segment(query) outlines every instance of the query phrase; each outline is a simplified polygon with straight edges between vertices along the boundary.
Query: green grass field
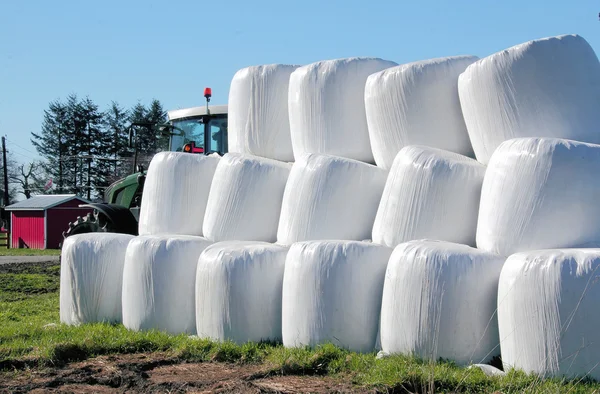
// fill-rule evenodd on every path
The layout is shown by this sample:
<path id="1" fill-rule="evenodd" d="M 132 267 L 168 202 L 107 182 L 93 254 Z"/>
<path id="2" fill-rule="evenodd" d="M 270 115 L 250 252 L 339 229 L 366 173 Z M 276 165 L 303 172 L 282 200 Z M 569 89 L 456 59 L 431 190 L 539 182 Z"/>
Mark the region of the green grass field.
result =
<path id="1" fill-rule="evenodd" d="M 56 256 L 60 255 L 60 249 L 48 249 L 44 250 L 36 249 L 8 249 L 0 246 L 0 256 Z"/>
<path id="2" fill-rule="evenodd" d="M 137 333 L 128 331 L 121 325 L 96 324 L 77 327 L 71 327 L 59 324 L 59 265 L 33 265 L 24 272 L 12 272 L 0 266 L 0 370 L 8 371 L 15 368 L 55 366 L 100 355 L 123 353 L 166 352 L 182 360 L 203 362 L 258 363 L 279 374 L 324 375 L 349 377 L 354 384 L 387 390 L 392 389 L 405 389 L 412 392 L 428 392 L 433 388 L 438 392 L 478 392 L 487 393 L 498 391 L 505 393 L 538 392 L 567 393 L 585 393 L 600 392 L 600 384 L 588 382 L 553 380 L 542 380 L 511 370 L 506 377 L 487 378 L 480 370 L 460 368 L 450 363 L 429 363 L 403 356 L 394 356 L 378 360 L 375 354 L 358 354 L 346 351 L 331 345 L 325 345 L 315 349 L 287 349 L 277 344 L 248 344 L 241 346 L 230 343 L 219 344 L 210 341 L 191 338 L 183 335 L 173 336 L 158 332 Z"/>
<path id="3" fill-rule="evenodd" d="M 33 249 L 9 249 L 4 246 L 0 246 L 0 256 L 41 256 L 50 255 L 55 256 L 60 255 L 60 249 L 49 249 L 45 250 Z M 4 243 L 7 237 L 7 233 L 0 233 L 0 238 L 1 242 L 0 243 Z"/>

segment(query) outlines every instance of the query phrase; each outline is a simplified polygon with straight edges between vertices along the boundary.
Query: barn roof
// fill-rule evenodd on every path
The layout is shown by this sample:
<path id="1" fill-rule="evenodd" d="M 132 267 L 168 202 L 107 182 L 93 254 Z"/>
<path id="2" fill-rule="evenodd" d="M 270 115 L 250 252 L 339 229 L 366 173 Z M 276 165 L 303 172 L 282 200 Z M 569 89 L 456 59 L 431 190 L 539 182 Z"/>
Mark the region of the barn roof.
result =
<path id="1" fill-rule="evenodd" d="M 55 194 L 53 195 L 40 195 L 6 206 L 5 209 L 9 211 L 14 210 L 46 210 L 55 207 L 64 203 L 75 199 L 79 200 L 84 204 L 90 202 L 74 194 Z"/>

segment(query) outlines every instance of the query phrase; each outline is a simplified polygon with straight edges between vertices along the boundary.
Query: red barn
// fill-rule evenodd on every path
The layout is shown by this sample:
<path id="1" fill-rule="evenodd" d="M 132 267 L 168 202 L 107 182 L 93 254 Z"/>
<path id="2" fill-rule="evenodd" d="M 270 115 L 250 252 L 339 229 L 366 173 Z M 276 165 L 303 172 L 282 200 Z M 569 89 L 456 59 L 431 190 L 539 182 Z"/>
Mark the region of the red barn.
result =
<path id="1" fill-rule="evenodd" d="M 62 241 L 62 232 L 68 229 L 69 222 L 74 222 L 78 216 L 84 216 L 93 211 L 89 208 L 79 208 L 79 204 L 85 204 L 89 202 L 73 194 L 66 195 L 41 195 L 10 205 L 5 208 L 11 215 L 11 237 L 10 244 L 12 248 L 51 249 L 57 249 Z"/>

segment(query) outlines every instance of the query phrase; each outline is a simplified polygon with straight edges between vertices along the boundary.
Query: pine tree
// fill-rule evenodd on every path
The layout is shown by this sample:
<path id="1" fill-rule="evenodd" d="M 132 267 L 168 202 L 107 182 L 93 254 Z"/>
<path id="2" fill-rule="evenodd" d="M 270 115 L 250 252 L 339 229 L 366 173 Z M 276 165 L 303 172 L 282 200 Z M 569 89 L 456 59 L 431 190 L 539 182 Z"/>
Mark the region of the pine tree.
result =
<path id="1" fill-rule="evenodd" d="M 158 100 L 153 100 L 148 109 L 139 102 L 129 111 L 125 110 L 114 101 L 105 113 L 88 97 L 80 99 L 74 94 L 70 94 L 64 102 L 59 100 L 51 102 L 44 114 L 44 119 L 40 133 L 32 133 L 32 144 L 44 159 L 43 169 L 48 178 L 54 178 L 56 186 L 53 191 L 60 193 L 75 193 L 86 198 L 99 197 L 109 184 L 133 172 L 134 150 L 128 146 L 128 125 L 135 122 L 157 124 L 166 123 L 166 113 Z M 163 136 L 156 127 L 136 127 L 137 162 L 146 168 L 154 155 L 158 152 L 168 148 L 168 136 Z"/>
<path id="2" fill-rule="evenodd" d="M 67 146 L 67 155 L 63 159 L 63 170 L 67 177 L 69 187 L 66 189 L 82 197 L 85 197 L 84 161 L 80 155 L 87 151 L 87 139 L 85 135 L 86 124 L 84 111 L 77 95 L 72 94 L 67 97 L 66 105 L 67 111 L 67 131 L 65 134 L 65 143 Z"/>
<path id="3" fill-rule="evenodd" d="M 153 156 L 158 152 L 168 149 L 168 136 L 164 138 L 157 127 L 135 127 L 135 133 L 136 137 L 133 142 L 137 145 L 137 163 L 147 168 Z M 162 124 L 166 122 L 167 118 L 166 113 L 159 101 L 154 99 L 149 108 L 144 107 L 140 102 L 130 110 L 130 123 L 143 123 L 153 125 Z"/>
<path id="4" fill-rule="evenodd" d="M 162 105 L 157 99 L 153 99 L 147 113 L 147 121 L 154 124 L 163 124 L 167 122 L 167 114 Z M 152 153 L 156 153 L 162 151 L 167 150 L 169 146 L 169 135 L 161 133 L 158 129 L 154 129 L 154 144 Z"/>
<path id="5" fill-rule="evenodd" d="M 95 159 L 103 155 L 103 115 L 96 104 L 88 97 L 80 100 L 74 93 L 67 97 L 66 102 L 56 101 L 52 102 L 45 113 L 41 134 L 32 133 L 32 143 L 36 149 L 46 161 L 44 168 L 48 175 L 58 180 L 58 187 L 54 190 L 59 193 L 74 193 L 87 198 L 99 193 L 105 182 L 104 178 L 108 175 L 104 165 L 97 163 Z"/>
<path id="6" fill-rule="evenodd" d="M 49 104 L 49 108 L 44 111 L 44 118 L 40 134 L 32 133 L 32 137 L 31 142 L 38 152 L 45 160 L 43 167 L 47 174 L 58 182 L 55 191 L 58 193 L 71 192 L 70 188 L 67 187 L 68 181 L 65 160 L 68 153 L 67 139 L 67 135 L 69 131 L 68 124 L 68 113 L 66 105 L 59 101 L 54 101 Z"/>
<path id="7" fill-rule="evenodd" d="M 88 97 L 81 101 L 79 106 L 84 126 L 83 152 L 79 152 L 81 156 L 86 157 L 83 161 L 85 165 L 82 169 L 86 183 L 84 187 L 86 198 L 91 199 L 92 195 L 99 196 L 102 194 L 104 187 L 108 186 L 107 179 L 111 174 L 111 169 L 110 162 L 106 160 L 108 157 L 109 151 L 105 145 L 106 137 L 104 114 L 99 111 L 99 107 Z"/>
<path id="8" fill-rule="evenodd" d="M 107 153 L 113 160 L 111 167 L 112 171 L 111 175 L 108 179 L 109 184 L 131 173 L 133 169 L 131 166 L 131 161 L 126 161 L 123 159 L 132 157 L 132 152 L 128 145 L 128 132 L 127 130 L 129 115 L 130 114 L 117 103 L 113 101 L 110 108 L 104 114 L 104 125 L 105 131 L 103 141 Z"/>

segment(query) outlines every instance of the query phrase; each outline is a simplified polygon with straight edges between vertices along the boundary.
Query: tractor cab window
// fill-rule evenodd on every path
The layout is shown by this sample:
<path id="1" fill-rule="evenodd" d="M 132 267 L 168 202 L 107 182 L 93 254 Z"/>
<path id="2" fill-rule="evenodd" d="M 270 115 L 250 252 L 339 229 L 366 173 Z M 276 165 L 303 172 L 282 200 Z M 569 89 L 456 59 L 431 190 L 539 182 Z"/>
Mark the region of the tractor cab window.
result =
<path id="1" fill-rule="evenodd" d="M 184 145 L 193 141 L 197 147 L 204 147 L 204 125 L 201 118 L 187 118 L 189 119 L 184 119 L 172 121 L 172 125 L 176 127 L 176 129 L 172 130 L 170 149 L 172 151 L 176 151 L 181 152 Z"/>
<path id="2" fill-rule="evenodd" d="M 208 150 L 210 152 L 217 152 L 223 154 L 228 151 L 227 136 L 227 117 L 216 117 L 211 119 L 210 119 L 208 124 L 209 128 L 210 138 Z"/>

